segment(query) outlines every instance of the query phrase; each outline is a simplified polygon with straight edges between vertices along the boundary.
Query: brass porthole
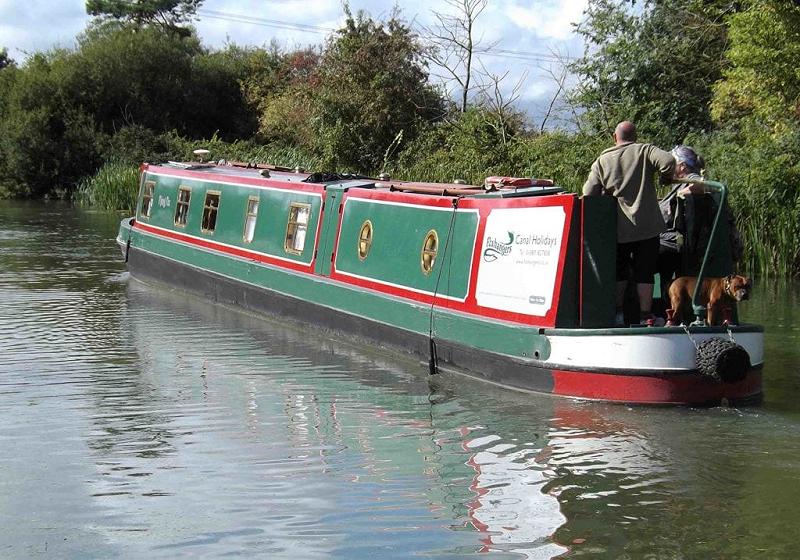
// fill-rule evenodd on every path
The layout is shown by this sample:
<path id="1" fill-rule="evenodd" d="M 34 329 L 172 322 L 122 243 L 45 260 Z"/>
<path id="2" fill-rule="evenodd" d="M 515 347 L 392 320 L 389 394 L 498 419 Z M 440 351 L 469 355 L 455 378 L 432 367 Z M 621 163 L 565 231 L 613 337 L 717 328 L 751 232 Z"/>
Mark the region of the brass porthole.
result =
<path id="1" fill-rule="evenodd" d="M 426 235 L 423 244 L 421 254 L 421 268 L 424 274 L 429 274 L 433 268 L 438 250 L 438 233 L 434 230 L 430 230 Z"/>
<path id="2" fill-rule="evenodd" d="M 359 260 L 363 261 L 367 258 L 372 244 L 373 227 L 370 220 L 366 220 L 362 225 L 359 234 L 357 248 Z"/>

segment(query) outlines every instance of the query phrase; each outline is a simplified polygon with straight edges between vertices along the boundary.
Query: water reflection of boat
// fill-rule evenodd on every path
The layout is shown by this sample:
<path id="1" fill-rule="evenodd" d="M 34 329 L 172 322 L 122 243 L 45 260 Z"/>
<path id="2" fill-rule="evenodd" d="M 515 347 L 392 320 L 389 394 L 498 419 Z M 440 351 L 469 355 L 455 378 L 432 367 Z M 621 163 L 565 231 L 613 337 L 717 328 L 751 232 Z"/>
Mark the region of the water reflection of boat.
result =
<path id="1" fill-rule="evenodd" d="M 512 388 L 584 398 L 628 402 L 701 404 L 755 398 L 761 393 L 762 329 L 754 325 L 614 328 L 614 228 L 607 226 L 616 219 L 616 206 L 604 197 L 580 199 L 544 181 L 490 177 L 484 186 L 434 185 L 218 165 L 173 164 L 144 167 L 136 217 L 121 224 L 118 239 L 132 274 L 203 294 L 211 300 L 235 304 L 256 311 L 288 316 L 414 354 L 439 367 Z M 695 356 L 710 353 L 699 363 Z M 706 370 L 697 364 L 716 364 Z"/>
<path id="2" fill-rule="evenodd" d="M 541 450 L 529 446 L 503 442 L 501 436 L 493 435 L 465 439 L 464 448 L 473 454 L 467 464 L 476 471 L 470 488 L 477 496 L 468 504 L 470 518 L 473 525 L 484 533 L 482 552 L 500 551 L 516 553 L 525 558 L 549 559 L 564 553 L 567 549 L 553 542 L 553 532 L 567 521 L 560 509 L 557 498 L 548 494 L 543 488 L 550 478 L 546 474 L 546 465 L 541 463 L 539 457 Z"/>
<path id="3" fill-rule="evenodd" d="M 346 518 L 380 506 L 381 500 L 413 504 L 408 511 L 428 510 L 412 515 L 432 518 L 442 527 L 470 523 L 478 532 L 456 531 L 446 539 L 459 539 L 461 549 L 507 551 L 533 558 L 550 558 L 565 550 L 552 542 L 552 535 L 564 521 L 556 497 L 542 491 L 544 466 L 536 460 L 545 441 L 529 441 L 525 445 L 507 444 L 481 427 L 464 428 L 464 418 L 473 419 L 475 413 L 448 399 L 450 376 L 439 376 L 431 387 L 427 378 L 407 374 L 411 364 L 356 345 L 334 344 L 322 335 L 303 332 L 295 325 L 286 326 L 132 283 L 128 293 L 133 311 L 128 322 L 146 370 L 149 399 L 166 402 L 172 393 L 201 394 L 209 411 L 224 411 L 231 442 L 271 442 L 253 462 L 280 465 L 276 453 L 284 440 L 303 477 L 295 477 L 289 464 L 281 466 L 281 487 L 286 494 L 313 484 L 319 494 L 296 515 L 333 518 L 344 503 L 355 511 L 341 512 Z M 174 425 L 159 426 L 182 456 L 198 446 L 185 447 L 181 441 L 184 433 L 177 418 Z M 241 444 L 224 443 L 224 447 L 247 464 Z M 535 412 L 546 418 L 550 399 L 539 395 L 542 402 Z M 494 413 L 485 410 L 481 420 L 494 423 Z"/>

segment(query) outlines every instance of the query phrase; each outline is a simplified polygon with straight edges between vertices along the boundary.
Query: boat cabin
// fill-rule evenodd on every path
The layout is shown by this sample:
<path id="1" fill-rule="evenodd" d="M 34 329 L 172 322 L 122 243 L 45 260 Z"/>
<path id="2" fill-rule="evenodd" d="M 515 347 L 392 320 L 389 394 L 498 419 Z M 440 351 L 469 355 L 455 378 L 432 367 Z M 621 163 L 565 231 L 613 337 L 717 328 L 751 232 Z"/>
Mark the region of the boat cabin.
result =
<path id="1" fill-rule="evenodd" d="M 137 228 L 197 248 L 306 275 L 311 275 L 427 305 L 434 305 L 458 312 L 544 328 L 607 328 L 614 324 L 616 201 L 606 197 L 581 197 L 554 186 L 550 180 L 491 177 L 482 185 L 420 183 L 331 174 L 312 173 L 273 166 L 260 166 L 170 163 L 163 165 L 143 165 L 140 194 L 135 217 Z M 721 271 L 730 266 L 729 259 L 712 263 L 711 269 Z"/>

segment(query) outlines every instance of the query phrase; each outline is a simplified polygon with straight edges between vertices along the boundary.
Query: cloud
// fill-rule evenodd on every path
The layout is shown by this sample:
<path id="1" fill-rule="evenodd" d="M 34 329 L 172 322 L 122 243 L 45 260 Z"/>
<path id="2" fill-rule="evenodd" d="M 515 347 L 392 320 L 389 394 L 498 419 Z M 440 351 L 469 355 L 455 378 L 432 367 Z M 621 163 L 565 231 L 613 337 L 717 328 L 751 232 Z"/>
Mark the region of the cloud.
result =
<path id="1" fill-rule="evenodd" d="M 229 42 L 241 45 L 263 46 L 275 42 L 288 48 L 322 43 L 329 32 L 323 29 L 329 27 L 338 28 L 338 19 L 342 13 L 340 4 L 331 0 L 293 0 L 271 1 L 237 0 L 207 0 L 198 11 L 199 19 L 194 23 L 204 43 L 212 47 L 219 47 Z M 321 29 L 303 29 L 307 26 L 316 27 Z"/>
<path id="2" fill-rule="evenodd" d="M 12 58 L 22 60 L 27 54 L 49 50 L 55 47 L 69 47 L 74 45 L 75 38 L 84 28 L 90 17 L 86 16 L 84 0 L 72 0 L 61 2 L 54 2 L 46 0 L 28 0 L 24 3 L 8 0 L 0 0 L 0 47 L 7 47 Z"/>
<path id="3" fill-rule="evenodd" d="M 579 22 L 587 5 L 587 0 L 542 0 L 533 5 L 523 6 L 513 3 L 506 8 L 511 22 L 518 27 L 531 31 L 540 38 L 549 38 L 559 40 L 567 40 L 573 35 L 574 29 L 573 24 Z"/>

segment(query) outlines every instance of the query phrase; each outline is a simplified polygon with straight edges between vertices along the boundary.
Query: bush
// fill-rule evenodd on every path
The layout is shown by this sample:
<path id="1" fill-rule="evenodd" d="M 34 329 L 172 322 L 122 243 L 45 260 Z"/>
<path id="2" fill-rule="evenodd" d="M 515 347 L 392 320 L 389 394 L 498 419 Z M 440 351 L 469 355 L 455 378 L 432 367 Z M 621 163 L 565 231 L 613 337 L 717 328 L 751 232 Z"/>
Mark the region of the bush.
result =
<path id="1" fill-rule="evenodd" d="M 540 134 L 527 134 L 518 127 L 506 128 L 504 133 L 496 124 L 494 116 L 487 109 L 471 108 L 455 120 L 430 127 L 389 167 L 392 175 L 413 180 L 450 182 L 456 179 L 463 179 L 473 184 L 482 184 L 485 178 L 490 175 L 549 178 L 571 191 L 578 192 L 585 180 L 592 162 L 607 145 L 609 140 L 597 137 L 556 132 Z"/>
<path id="2" fill-rule="evenodd" d="M 603 137 L 554 131 L 523 138 L 515 144 L 511 157 L 520 176 L 530 176 L 553 179 L 556 184 L 576 193 L 580 193 L 592 163 L 601 152 L 610 145 L 610 139 Z"/>

